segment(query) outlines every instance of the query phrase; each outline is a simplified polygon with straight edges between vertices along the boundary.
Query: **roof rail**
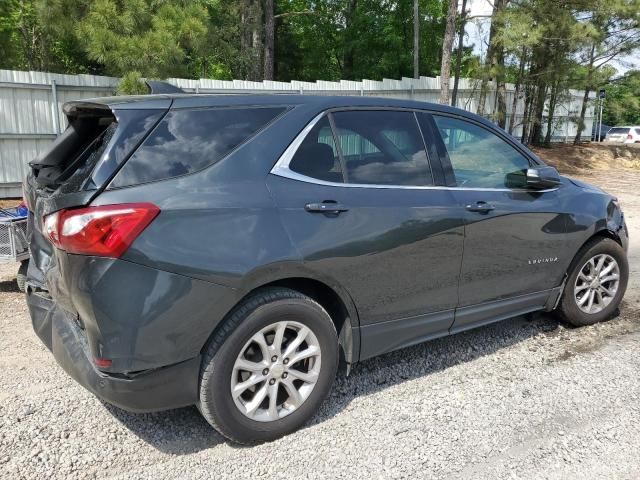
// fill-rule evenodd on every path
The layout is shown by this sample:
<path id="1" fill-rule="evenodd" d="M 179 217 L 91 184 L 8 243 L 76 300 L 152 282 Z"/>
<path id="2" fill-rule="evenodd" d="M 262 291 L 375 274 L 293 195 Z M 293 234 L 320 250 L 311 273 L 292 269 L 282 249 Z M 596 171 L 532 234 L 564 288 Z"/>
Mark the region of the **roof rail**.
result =
<path id="1" fill-rule="evenodd" d="M 161 94 L 182 93 L 186 93 L 180 88 L 167 82 L 150 80 L 144 80 L 150 90 L 149 94 Z"/>

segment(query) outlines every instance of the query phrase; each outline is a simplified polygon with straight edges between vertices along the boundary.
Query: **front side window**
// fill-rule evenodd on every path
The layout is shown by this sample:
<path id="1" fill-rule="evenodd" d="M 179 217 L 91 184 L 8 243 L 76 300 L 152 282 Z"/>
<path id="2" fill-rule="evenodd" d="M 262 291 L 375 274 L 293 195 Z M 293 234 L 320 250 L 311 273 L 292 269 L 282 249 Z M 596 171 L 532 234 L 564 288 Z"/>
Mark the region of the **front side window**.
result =
<path id="1" fill-rule="evenodd" d="M 446 148 L 456 180 L 458 186 L 474 188 L 508 188 L 513 185 L 511 179 L 521 174 L 531 166 L 529 160 L 514 147 L 498 136 L 490 131 L 472 123 L 458 119 L 444 116 L 432 115 Z"/>
<path id="2" fill-rule="evenodd" d="M 335 136 L 339 145 L 345 168 L 345 182 L 355 184 L 414 186 L 433 185 L 433 180 L 422 137 L 413 112 L 395 111 L 346 111 L 332 113 L 335 129 Z"/>

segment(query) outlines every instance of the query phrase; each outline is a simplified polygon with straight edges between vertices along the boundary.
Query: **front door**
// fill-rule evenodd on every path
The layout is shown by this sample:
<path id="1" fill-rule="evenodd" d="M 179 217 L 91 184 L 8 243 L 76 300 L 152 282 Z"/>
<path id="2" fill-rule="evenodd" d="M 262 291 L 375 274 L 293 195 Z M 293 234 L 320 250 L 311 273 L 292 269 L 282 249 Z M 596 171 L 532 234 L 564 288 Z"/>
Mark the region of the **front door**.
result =
<path id="1" fill-rule="evenodd" d="M 465 231 L 464 252 L 459 289 L 459 302 L 454 326 L 452 331 L 542 308 L 550 297 L 550 290 L 561 285 L 566 259 L 561 258 L 565 251 L 566 216 L 559 212 L 558 190 L 538 191 L 511 187 L 508 174 L 522 173 L 535 162 L 515 145 L 483 126 L 457 117 L 433 114 L 432 118 L 446 154 L 444 161 L 450 163 L 456 182 L 453 192 L 458 204 L 465 212 Z"/>
<path id="2" fill-rule="evenodd" d="M 288 166 L 292 175 L 269 176 L 268 184 L 275 197 L 283 223 L 306 266 L 314 275 L 335 282 L 350 294 L 358 310 L 361 330 L 361 358 L 365 358 L 445 333 L 451 325 L 457 300 L 458 278 L 462 258 L 463 232 L 462 215 L 451 190 L 433 188 L 433 176 L 415 114 L 409 111 L 362 110 L 331 113 L 320 120 L 307 136 Z"/>

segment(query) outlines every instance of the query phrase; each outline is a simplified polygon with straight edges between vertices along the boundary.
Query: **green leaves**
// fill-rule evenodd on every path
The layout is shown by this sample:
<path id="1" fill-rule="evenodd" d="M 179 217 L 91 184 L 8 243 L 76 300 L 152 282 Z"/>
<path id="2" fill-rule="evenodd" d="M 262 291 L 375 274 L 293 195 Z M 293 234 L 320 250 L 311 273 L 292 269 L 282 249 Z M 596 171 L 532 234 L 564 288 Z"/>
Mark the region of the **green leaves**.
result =
<path id="1" fill-rule="evenodd" d="M 610 82 L 604 86 L 606 93 L 606 97 L 603 118 L 604 123 L 612 126 L 619 125 L 640 125 L 640 70 L 632 70 L 627 72 L 619 78 Z"/>
<path id="2" fill-rule="evenodd" d="M 154 2 L 149 0 L 124 0 L 117 3 L 111 0 L 95 0 L 90 6 L 79 27 L 80 34 L 78 41 L 82 42 L 90 59 L 104 65 L 107 74 L 119 76 L 131 71 L 136 71 L 146 77 L 155 77 L 162 78 L 188 75 L 188 68 L 185 61 L 189 54 L 201 47 L 207 32 L 208 13 L 204 5 L 192 2 L 185 6 L 179 1 Z"/>

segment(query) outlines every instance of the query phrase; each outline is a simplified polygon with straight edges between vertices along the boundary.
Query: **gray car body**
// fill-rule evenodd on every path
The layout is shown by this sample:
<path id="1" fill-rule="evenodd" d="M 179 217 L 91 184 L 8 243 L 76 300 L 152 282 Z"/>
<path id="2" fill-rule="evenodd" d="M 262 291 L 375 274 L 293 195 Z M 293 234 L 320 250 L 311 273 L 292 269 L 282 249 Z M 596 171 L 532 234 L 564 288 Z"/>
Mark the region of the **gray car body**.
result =
<path id="1" fill-rule="evenodd" d="M 33 211 L 30 217 L 32 261 L 29 269 L 27 298 L 35 330 L 68 373 L 94 393 L 119 406 L 140 412 L 196 404 L 200 357 L 210 336 L 235 306 L 256 289 L 273 284 L 297 288 L 321 300 L 337 322 L 345 360 L 350 364 L 402 347 L 535 310 L 552 310 L 561 293 L 565 275 L 576 253 L 594 234 L 613 238 L 626 248 L 627 238 L 624 219 L 615 199 L 597 188 L 563 177 L 559 186 L 548 190 L 464 189 L 455 185 L 444 149 L 431 136 L 434 132 L 424 132 L 436 183 L 434 187 L 398 188 L 367 188 L 302 181 L 269 172 L 305 126 L 324 111 L 347 109 L 397 109 L 457 116 L 490 130 L 528 157 L 532 165 L 544 165 L 537 157 L 488 121 L 464 111 L 420 102 L 360 97 L 175 95 L 97 99 L 88 103 L 107 106 L 121 122 L 141 111 L 155 111 L 159 120 L 168 110 L 256 105 L 284 105 L 288 110 L 217 163 L 194 174 L 123 188 L 109 186 L 131 152 L 108 152 L 92 172 L 101 188 L 67 194 L 41 195 L 31 175 L 25 182 L 25 192 Z M 119 259 L 73 255 L 54 249 L 39 231 L 41 216 L 70 206 L 119 204 L 129 202 L 152 202 L 162 211 Z M 350 209 L 337 216 L 306 212 L 306 203 L 334 200 Z M 490 202 L 496 209 L 486 214 L 469 212 L 464 206 L 479 201 Z M 93 355 L 114 360 L 107 370 L 97 370 L 89 360 Z"/>

